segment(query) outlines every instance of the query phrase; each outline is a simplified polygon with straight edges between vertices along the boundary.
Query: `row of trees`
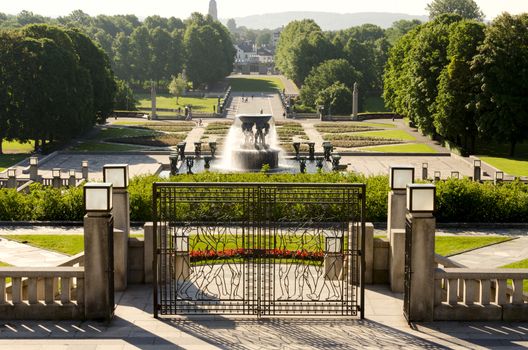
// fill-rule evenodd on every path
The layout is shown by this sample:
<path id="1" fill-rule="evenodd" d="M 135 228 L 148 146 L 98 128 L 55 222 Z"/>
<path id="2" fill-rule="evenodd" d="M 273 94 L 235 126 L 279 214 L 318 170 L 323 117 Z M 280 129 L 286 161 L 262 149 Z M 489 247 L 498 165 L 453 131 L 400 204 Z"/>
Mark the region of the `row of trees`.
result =
<path id="1" fill-rule="evenodd" d="M 510 154 L 514 154 L 516 145 L 528 138 L 528 38 L 528 14 L 514 16 L 504 13 L 487 26 L 478 21 L 465 19 L 455 14 L 437 15 L 434 20 L 412 30 L 399 41 L 391 51 L 385 74 L 384 98 L 387 104 L 396 112 L 409 117 L 424 133 L 438 135 L 461 146 L 471 153 L 475 152 L 476 142 L 480 137 L 510 143 Z"/>
<path id="2" fill-rule="evenodd" d="M 116 83 L 106 54 L 89 38 L 76 29 L 66 29 L 44 24 L 27 26 L 20 29 L 0 31 L 0 154 L 3 139 L 17 139 L 22 141 L 35 140 L 35 147 L 45 145 L 46 141 L 66 140 L 92 127 L 95 123 L 104 121 L 112 111 L 116 89 Z"/>
<path id="3" fill-rule="evenodd" d="M 67 16 L 55 19 L 47 18 L 25 11 L 16 16 L 0 14 L 0 28 L 16 28 L 31 23 L 48 23 L 78 28 L 99 44 L 109 58 L 113 69 L 117 77 L 137 86 L 141 86 L 153 80 L 166 87 L 171 79 L 186 69 L 186 77 L 196 88 L 225 77 L 231 72 L 235 54 L 232 40 L 227 28 L 210 17 L 195 13 L 185 21 L 173 17 L 167 18 L 153 16 L 147 17 L 142 23 L 135 15 L 98 16 L 92 17 L 78 9 Z"/>
<path id="4" fill-rule="evenodd" d="M 301 93 L 301 100 L 304 105 L 311 107 L 321 104 L 328 106 L 332 103 L 334 112 L 341 113 L 351 113 L 351 91 L 355 82 L 359 84 L 362 92 L 361 97 L 363 99 L 370 95 L 380 96 L 383 89 L 383 70 L 386 63 L 391 41 L 396 41 L 415 26 L 419 25 L 420 21 L 398 21 L 390 28 L 386 30 L 371 24 L 367 24 L 335 32 L 323 32 L 319 26 L 312 20 L 293 21 L 282 31 L 275 57 L 277 67 L 287 76 L 302 86 Z"/>

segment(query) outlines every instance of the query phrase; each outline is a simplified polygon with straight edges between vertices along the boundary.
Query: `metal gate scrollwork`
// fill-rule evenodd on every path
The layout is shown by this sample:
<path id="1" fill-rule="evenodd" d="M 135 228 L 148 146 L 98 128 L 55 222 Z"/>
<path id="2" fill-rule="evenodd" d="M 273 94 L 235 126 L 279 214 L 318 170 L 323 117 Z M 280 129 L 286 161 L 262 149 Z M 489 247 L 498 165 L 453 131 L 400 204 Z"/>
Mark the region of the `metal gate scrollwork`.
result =
<path id="1" fill-rule="evenodd" d="M 154 315 L 231 314 L 264 316 L 281 315 L 334 315 L 363 316 L 364 308 L 364 241 L 365 185 L 357 184 L 203 183 L 155 183 L 153 191 L 154 229 L 155 234 L 154 255 L 155 278 L 154 285 Z"/>

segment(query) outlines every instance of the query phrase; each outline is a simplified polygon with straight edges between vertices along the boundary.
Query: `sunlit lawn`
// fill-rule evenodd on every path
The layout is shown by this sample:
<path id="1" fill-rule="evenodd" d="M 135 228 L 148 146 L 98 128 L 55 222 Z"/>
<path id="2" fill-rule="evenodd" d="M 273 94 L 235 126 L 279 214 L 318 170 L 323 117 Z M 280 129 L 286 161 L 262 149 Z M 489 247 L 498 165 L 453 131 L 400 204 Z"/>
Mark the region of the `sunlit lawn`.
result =
<path id="1" fill-rule="evenodd" d="M 250 75 L 252 76 L 243 76 L 229 77 L 228 79 L 233 91 L 240 92 L 270 92 L 281 91 L 284 89 L 284 85 L 281 79 L 277 77 L 257 76 Z"/>
<path id="2" fill-rule="evenodd" d="M 352 135 L 371 137 L 390 139 L 402 140 L 407 141 L 413 141 L 417 139 L 403 130 L 384 130 L 382 131 L 375 131 L 361 132 L 355 133 Z"/>
<path id="3" fill-rule="evenodd" d="M 202 112 L 213 113 L 213 106 L 217 106 L 218 100 L 217 98 L 204 98 L 184 97 L 180 97 L 177 105 L 175 96 L 165 94 L 158 94 L 156 100 L 157 108 L 168 109 L 176 109 L 181 108 L 183 113 L 185 106 L 190 105 L 194 111 L 198 111 Z M 150 109 L 151 107 L 151 100 L 150 95 L 146 94 L 139 94 L 135 97 L 138 99 L 139 103 L 138 107 Z"/>
<path id="4" fill-rule="evenodd" d="M 513 238 L 500 236 L 437 236 L 435 239 L 435 250 L 438 255 L 448 256 L 458 254 L 467 251 L 498 243 L 506 242 Z"/>
<path id="5" fill-rule="evenodd" d="M 411 144 L 395 145 L 362 148 L 358 151 L 373 152 L 399 153 L 438 153 L 437 151 L 428 145 L 416 143 Z"/>
<path id="6" fill-rule="evenodd" d="M 513 157 L 509 155 L 509 145 L 505 144 L 498 144 L 490 143 L 484 144 L 482 141 L 478 148 L 478 157 L 493 166 L 508 174 L 516 176 L 528 176 L 528 143 L 521 144 L 517 145 L 515 155 Z"/>
<path id="7" fill-rule="evenodd" d="M 34 149 L 34 144 L 30 142 L 26 143 L 22 143 L 17 141 L 3 141 L 2 146 L 3 152 L 8 153 L 28 153 L 33 151 Z"/>
<path id="8" fill-rule="evenodd" d="M 526 259 L 520 261 L 503 266 L 500 268 L 513 268 L 524 269 L 528 269 L 528 259 Z M 524 292 L 528 292 L 528 280 L 524 280 L 523 284 L 523 288 Z M 511 280 L 510 283 L 511 285 Z"/>
<path id="9" fill-rule="evenodd" d="M 2 171 L 9 167 L 14 165 L 28 157 L 28 154 L 4 154 L 0 155 L 0 171 Z"/>
<path id="10" fill-rule="evenodd" d="M 389 112 L 389 109 L 386 108 L 385 105 L 384 101 L 382 97 L 367 97 L 365 100 L 362 112 Z"/>

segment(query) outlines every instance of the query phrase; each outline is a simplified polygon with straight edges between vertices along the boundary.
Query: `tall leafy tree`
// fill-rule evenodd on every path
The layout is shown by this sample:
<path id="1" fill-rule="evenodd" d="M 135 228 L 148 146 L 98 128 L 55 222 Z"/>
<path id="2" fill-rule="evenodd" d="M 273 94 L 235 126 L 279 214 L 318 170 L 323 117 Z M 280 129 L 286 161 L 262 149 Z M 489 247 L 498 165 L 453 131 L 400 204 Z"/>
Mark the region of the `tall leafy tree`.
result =
<path id="1" fill-rule="evenodd" d="M 429 13 L 429 17 L 433 19 L 441 15 L 451 13 L 456 14 L 466 19 L 472 19 L 482 21 L 484 17 L 484 15 L 477 4 L 474 0 L 434 0 L 429 4 L 427 5 L 426 9 Z"/>
<path id="2" fill-rule="evenodd" d="M 480 22 L 464 20 L 451 27 L 449 38 L 449 44 L 447 52 L 449 63 L 443 70 L 439 79 L 438 95 L 436 101 L 436 111 L 434 115 L 434 124 L 438 133 L 448 139 L 463 147 L 472 154 L 475 150 L 475 142 L 478 135 L 477 120 L 477 114 L 475 108 L 475 97 L 480 89 L 474 74 L 471 70 L 471 64 L 478 50 L 484 39 L 484 32 L 485 26 Z"/>
<path id="3" fill-rule="evenodd" d="M 502 142 L 509 142 L 511 156 L 515 154 L 517 144 L 528 139 L 528 14 L 524 14 L 515 16 L 505 13 L 496 18 L 486 30 L 486 37 L 473 64 L 473 68 L 479 81 L 480 89 L 477 105 L 480 116 L 478 123 L 479 129 L 486 135 Z"/>
<path id="4" fill-rule="evenodd" d="M 150 42 L 151 42 L 149 30 L 146 26 L 140 26 L 134 30 L 130 37 L 130 46 L 132 54 L 132 59 L 133 79 L 134 79 L 142 83 L 151 79 L 150 71 L 152 59 L 152 52 Z"/>

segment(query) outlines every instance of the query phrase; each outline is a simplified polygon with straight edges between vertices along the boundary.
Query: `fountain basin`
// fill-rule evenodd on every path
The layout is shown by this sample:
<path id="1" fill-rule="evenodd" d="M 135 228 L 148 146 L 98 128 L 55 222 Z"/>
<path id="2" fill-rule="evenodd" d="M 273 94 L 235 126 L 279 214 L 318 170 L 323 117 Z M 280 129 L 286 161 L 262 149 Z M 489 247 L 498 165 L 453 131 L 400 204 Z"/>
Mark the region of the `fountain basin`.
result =
<path id="1" fill-rule="evenodd" d="M 232 165 L 234 169 L 241 170 L 257 171 L 267 164 L 271 169 L 276 169 L 279 165 L 279 150 L 270 148 L 257 150 L 258 149 L 242 149 L 234 149 L 232 153 Z"/>

